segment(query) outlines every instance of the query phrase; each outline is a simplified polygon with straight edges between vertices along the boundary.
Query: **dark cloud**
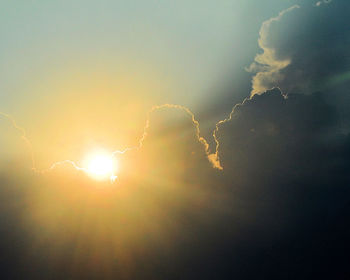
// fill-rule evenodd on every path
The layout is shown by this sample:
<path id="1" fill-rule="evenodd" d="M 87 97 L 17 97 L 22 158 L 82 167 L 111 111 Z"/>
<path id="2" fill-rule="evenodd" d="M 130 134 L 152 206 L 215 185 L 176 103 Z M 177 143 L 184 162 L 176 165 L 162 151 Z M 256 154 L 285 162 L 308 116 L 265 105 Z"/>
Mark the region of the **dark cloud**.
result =
<path id="1" fill-rule="evenodd" d="M 318 91 L 335 91 L 336 87 L 349 83 L 349 79 L 345 78 L 350 70 L 350 52 L 348 47 L 350 43 L 349 19 L 350 7 L 349 1 L 343 0 L 335 0 L 324 5 L 306 5 L 292 7 L 282 12 L 276 17 L 270 19 L 263 23 L 260 32 L 259 45 L 264 52 L 257 55 L 249 70 L 258 72 L 253 79 L 252 94 L 261 93 L 277 85 L 283 92 L 292 93 L 305 93 L 309 94 Z M 325 1 L 319 1 L 324 4 Z"/>
<path id="2" fill-rule="evenodd" d="M 227 216 L 225 232 L 229 231 L 232 238 L 226 236 L 226 245 L 232 249 L 228 253 L 222 246 L 215 254 L 220 258 L 223 278 L 228 275 L 241 279 L 253 279 L 257 277 L 276 279 L 286 278 L 301 279 L 328 277 L 340 279 L 349 273 L 346 263 L 349 259 L 346 253 L 350 245 L 347 236 L 350 224 L 347 220 L 349 213 L 350 191 L 348 187 L 350 183 L 349 136 L 339 131 L 339 116 L 335 107 L 329 104 L 322 93 L 308 95 L 294 94 L 283 96 L 278 88 L 245 100 L 242 104 L 236 105 L 228 119 L 219 123 L 215 134 L 219 144 L 217 153 L 224 170 L 220 181 L 229 198 L 231 213 Z"/>

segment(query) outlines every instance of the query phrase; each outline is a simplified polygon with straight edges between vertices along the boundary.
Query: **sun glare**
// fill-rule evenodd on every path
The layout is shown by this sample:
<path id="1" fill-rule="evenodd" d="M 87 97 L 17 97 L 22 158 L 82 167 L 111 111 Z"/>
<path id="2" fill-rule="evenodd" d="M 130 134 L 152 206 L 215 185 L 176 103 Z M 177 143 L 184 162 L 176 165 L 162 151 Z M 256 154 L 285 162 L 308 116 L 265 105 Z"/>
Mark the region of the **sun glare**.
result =
<path id="1" fill-rule="evenodd" d="M 115 174 L 117 170 L 117 164 L 115 159 L 110 155 L 104 152 L 96 152 L 91 154 L 87 157 L 85 161 L 84 168 L 87 174 L 93 178 L 99 180 L 112 179 L 110 180 L 114 181 L 116 177 Z"/>

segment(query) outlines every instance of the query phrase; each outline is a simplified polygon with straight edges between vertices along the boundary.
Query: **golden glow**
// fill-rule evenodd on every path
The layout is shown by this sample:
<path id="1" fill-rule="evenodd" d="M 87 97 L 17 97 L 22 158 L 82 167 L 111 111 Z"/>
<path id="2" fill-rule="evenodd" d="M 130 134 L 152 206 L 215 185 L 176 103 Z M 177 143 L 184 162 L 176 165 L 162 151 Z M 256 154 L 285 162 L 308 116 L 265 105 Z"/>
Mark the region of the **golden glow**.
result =
<path id="1" fill-rule="evenodd" d="M 104 180 L 109 178 L 113 181 L 115 180 L 116 176 L 115 177 L 115 173 L 117 170 L 117 163 L 115 159 L 110 155 L 107 153 L 103 151 L 99 151 L 92 153 L 86 157 L 86 159 L 84 163 L 84 169 L 87 174 L 93 178 L 99 180 Z"/>

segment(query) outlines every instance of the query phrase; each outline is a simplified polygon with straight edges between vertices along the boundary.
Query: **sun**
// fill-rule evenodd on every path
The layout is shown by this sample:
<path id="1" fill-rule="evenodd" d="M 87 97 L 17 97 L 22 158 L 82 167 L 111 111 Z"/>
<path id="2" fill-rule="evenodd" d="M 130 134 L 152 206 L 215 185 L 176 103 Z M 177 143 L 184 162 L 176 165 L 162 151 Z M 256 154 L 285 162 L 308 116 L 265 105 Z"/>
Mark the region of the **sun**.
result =
<path id="1" fill-rule="evenodd" d="M 97 152 L 90 153 L 86 158 L 84 162 L 84 169 L 87 174 L 91 177 L 97 180 L 104 180 L 109 179 L 112 181 L 116 180 L 117 164 L 116 159 L 112 157 L 113 156 L 103 151 L 95 151 Z"/>

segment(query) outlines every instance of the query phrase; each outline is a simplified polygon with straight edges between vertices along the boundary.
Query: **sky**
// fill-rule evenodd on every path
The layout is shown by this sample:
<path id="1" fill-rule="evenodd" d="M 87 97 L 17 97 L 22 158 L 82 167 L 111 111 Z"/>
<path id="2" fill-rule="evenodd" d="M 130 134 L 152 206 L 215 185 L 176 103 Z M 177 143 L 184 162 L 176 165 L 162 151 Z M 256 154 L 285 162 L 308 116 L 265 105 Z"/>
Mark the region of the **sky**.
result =
<path id="1" fill-rule="evenodd" d="M 40 156 L 41 151 L 45 154 L 41 161 L 44 167 L 54 161 L 80 156 L 85 150 L 76 155 L 71 150 L 87 149 L 96 142 L 102 143 L 112 149 L 122 149 L 136 144 L 144 126 L 146 113 L 152 106 L 167 103 L 183 105 L 192 109 L 202 119 L 203 131 L 209 136 L 216 123 L 228 115 L 234 103 L 241 102 L 250 88 L 250 76 L 244 69 L 258 50 L 257 37 L 261 22 L 289 5 L 289 1 L 273 1 L 267 4 L 254 1 L 179 1 L 38 1 L 10 1 L 2 4 L 0 33 L 2 40 L 1 48 L 2 60 L 0 71 L 1 75 L 1 110 L 14 116 L 26 129 L 32 140 L 35 152 Z M 232 83 L 238 89 L 232 95 Z M 52 149 L 44 148 L 49 141 Z M 239 86 L 239 78 L 245 79 Z M 125 124 L 125 117 L 130 121 Z M 49 152 L 50 158 L 46 159 Z"/>
<path id="2" fill-rule="evenodd" d="M 0 1 L 0 160 L 0 273 L 6 279 L 183 279 L 312 279 L 320 278 L 347 279 L 350 275 L 348 266 L 350 198 L 350 100 L 349 96 L 350 74 L 350 3 L 346 0 L 324 0 L 120 1 L 78 1 Z"/>

